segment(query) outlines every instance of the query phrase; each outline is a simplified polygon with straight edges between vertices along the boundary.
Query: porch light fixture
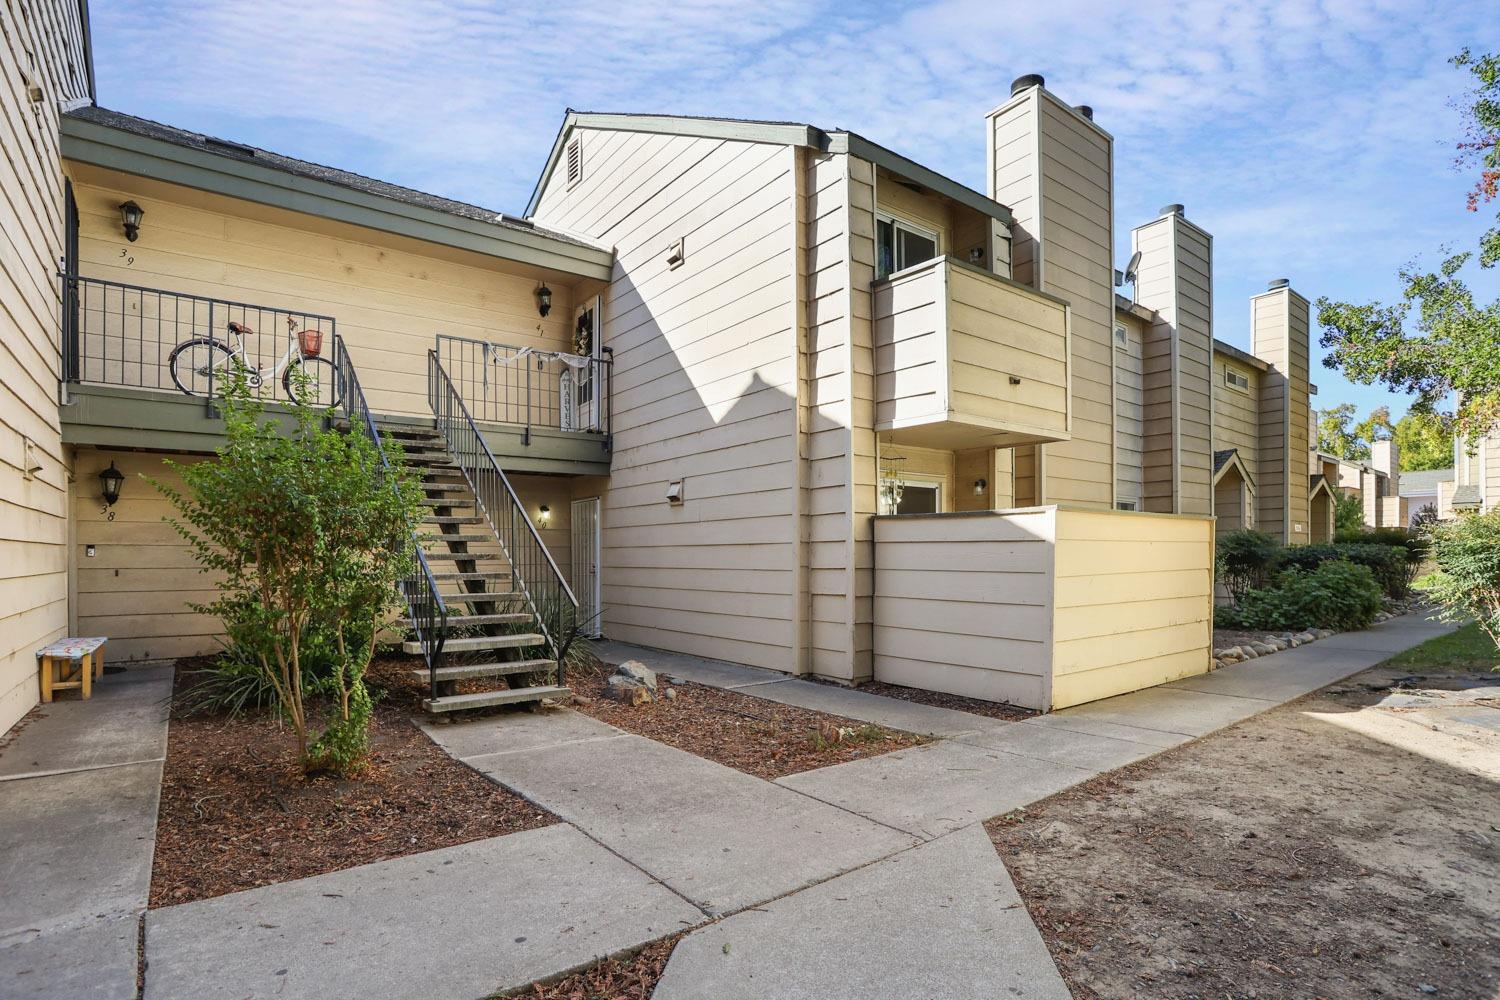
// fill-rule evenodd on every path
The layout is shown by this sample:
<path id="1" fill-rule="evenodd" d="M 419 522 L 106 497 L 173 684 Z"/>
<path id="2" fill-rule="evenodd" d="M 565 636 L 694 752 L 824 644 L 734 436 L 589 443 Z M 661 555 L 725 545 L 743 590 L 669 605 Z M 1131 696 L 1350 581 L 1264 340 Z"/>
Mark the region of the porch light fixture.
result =
<path id="1" fill-rule="evenodd" d="M 112 506 L 119 498 L 121 487 L 125 478 L 124 474 L 118 471 L 112 461 L 110 467 L 99 474 L 102 494 L 106 506 Z"/>
<path id="2" fill-rule="evenodd" d="M 988 486 L 987 479 L 981 478 L 974 482 L 973 491 L 975 496 L 982 496 L 986 493 Z"/>
<path id="3" fill-rule="evenodd" d="M 121 216 L 123 230 L 128 241 L 133 242 L 137 240 L 141 221 L 145 211 L 132 200 L 121 204 L 119 208 Z"/>
<path id="4" fill-rule="evenodd" d="M 552 293 L 549 287 L 544 283 L 537 288 L 535 294 L 539 315 L 543 318 L 547 317 L 551 310 L 552 298 Z"/>
<path id="5" fill-rule="evenodd" d="M 550 522 L 550 507 L 547 505 L 541 505 L 538 510 L 538 524 L 542 527 L 547 527 Z"/>

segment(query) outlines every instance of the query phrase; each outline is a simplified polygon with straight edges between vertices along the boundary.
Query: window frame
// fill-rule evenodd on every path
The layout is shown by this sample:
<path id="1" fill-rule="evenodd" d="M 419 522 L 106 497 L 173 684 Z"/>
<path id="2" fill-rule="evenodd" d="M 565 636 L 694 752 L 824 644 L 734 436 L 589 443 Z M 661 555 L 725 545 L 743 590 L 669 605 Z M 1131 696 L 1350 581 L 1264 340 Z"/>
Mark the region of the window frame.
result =
<path id="1" fill-rule="evenodd" d="M 1223 369 L 1223 384 L 1237 391 L 1248 394 L 1250 390 L 1249 377 L 1225 365 Z M 1233 379 L 1243 380 L 1243 386 Z"/>
<path id="2" fill-rule="evenodd" d="M 876 231 L 875 235 L 877 280 L 883 280 L 910 267 L 941 258 L 944 254 L 941 231 L 929 229 L 921 224 L 890 212 L 877 210 L 875 213 Z M 930 240 L 934 247 L 933 257 L 915 264 L 901 264 L 897 259 L 899 244 L 896 231 L 902 227 L 912 234 Z M 892 269 L 884 274 L 878 274 L 881 263 L 880 242 L 880 223 L 889 223 L 892 227 Z"/>
<path id="3" fill-rule="evenodd" d="M 918 473 L 899 473 L 901 474 L 883 476 L 882 479 L 894 479 L 902 484 L 903 488 L 912 487 L 934 490 L 936 513 L 945 513 L 944 504 L 947 487 L 947 478 L 941 475 Z M 897 511 L 881 509 L 881 515 L 895 515 Z M 884 509 L 884 499 L 879 499 L 879 505 Z"/>

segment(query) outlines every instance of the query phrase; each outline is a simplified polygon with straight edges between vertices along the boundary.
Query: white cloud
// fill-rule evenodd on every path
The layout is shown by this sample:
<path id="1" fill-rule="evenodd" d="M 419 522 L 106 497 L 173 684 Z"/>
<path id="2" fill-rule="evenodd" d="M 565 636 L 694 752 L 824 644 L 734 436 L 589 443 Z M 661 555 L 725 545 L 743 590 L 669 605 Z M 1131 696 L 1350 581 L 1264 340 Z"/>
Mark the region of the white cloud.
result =
<path id="1" fill-rule="evenodd" d="M 1461 212 L 1463 183 L 1448 170 L 1457 117 L 1445 104 L 1464 78 L 1444 61 L 1466 43 L 1483 47 L 1490 26 L 1483 3 L 1393 0 L 1293 0 L 1206 2 L 1052 0 L 1023 4 L 979 0 L 921 0 L 856 7 L 827 0 L 554 2 L 225 0 L 93 1 L 103 104 L 207 131 L 232 121 L 240 139 L 511 212 L 522 208 L 566 107 L 798 120 L 853 129 L 982 190 L 982 118 L 1021 72 L 1043 72 L 1061 97 L 1095 107 L 1097 121 L 1116 136 L 1118 236 L 1175 200 L 1217 237 L 1221 329 L 1242 342 L 1244 311 L 1229 301 L 1284 273 L 1309 292 L 1372 297 L 1413 246 L 1469 237 L 1478 227 Z"/>

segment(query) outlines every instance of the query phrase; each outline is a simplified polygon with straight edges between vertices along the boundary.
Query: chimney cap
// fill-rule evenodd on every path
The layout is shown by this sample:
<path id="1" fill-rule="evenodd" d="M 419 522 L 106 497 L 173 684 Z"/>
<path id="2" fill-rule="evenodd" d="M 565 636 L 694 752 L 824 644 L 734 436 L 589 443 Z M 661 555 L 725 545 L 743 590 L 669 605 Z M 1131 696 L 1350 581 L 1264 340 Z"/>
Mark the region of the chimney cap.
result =
<path id="1" fill-rule="evenodd" d="M 1289 287 L 1290 282 L 1287 277 L 1271 279 L 1268 285 L 1268 290 L 1277 290 Z"/>
<path id="2" fill-rule="evenodd" d="M 1027 74 L 1016 78 L 1012 83 L 1011 90 L 1012 96 L 1032 87 L 1041 87 L 1045 85 L 1045 78 L 1040 74 Z"/>
<path id="3" fill-rule="evenodd" d="M 1159 216 L 1166 216 L 1173 215 L 1181 217 L 1185 217 L 1185 206 L 1181 203 L 1173 203 L 1163 206 L 1159 211 Z"/>
<path id="4" fill-rule="evenodd" d="M 1078 105 L 1075 109 L 1078 113 L 1088 120 L 1092 121 L 1094 117 L 1094 112 L 1092 107 L 1088 105 Z"/>

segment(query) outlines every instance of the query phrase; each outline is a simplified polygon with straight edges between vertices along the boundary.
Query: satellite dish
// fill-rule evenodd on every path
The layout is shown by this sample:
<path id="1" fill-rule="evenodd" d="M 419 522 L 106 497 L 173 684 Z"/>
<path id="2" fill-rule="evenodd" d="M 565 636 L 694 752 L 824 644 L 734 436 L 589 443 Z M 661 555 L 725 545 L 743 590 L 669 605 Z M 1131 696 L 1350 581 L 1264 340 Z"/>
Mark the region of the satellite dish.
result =
<path id="1" fill-rule="evenodd" d="M 1125 281 L 1134 285 L 1137 279 L 1139 267 L 1142 257 L 1142 252 L 1138 250 L 1133 253 L 1125 270 Z"/>

